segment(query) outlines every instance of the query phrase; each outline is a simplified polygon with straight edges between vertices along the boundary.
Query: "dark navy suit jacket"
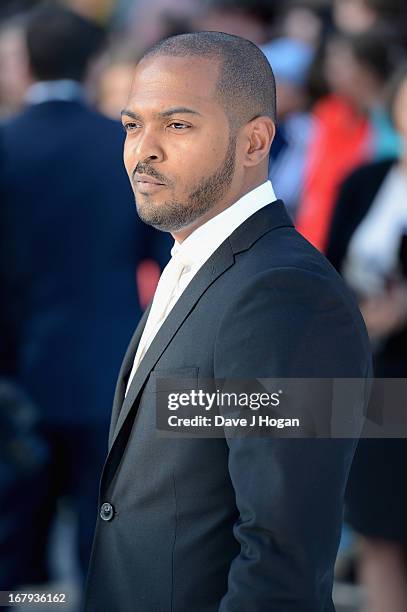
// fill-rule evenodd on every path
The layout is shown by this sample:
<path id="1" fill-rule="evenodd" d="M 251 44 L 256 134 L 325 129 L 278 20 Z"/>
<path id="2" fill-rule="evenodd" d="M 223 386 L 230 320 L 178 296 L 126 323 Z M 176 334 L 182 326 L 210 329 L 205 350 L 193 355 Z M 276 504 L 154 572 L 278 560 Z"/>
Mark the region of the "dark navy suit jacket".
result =
<path id="1" fill-rule="evenodd" d="M 256 212 L 221 245 L 197 273 L 174 306 L 149 347 L 124 398 L 126 383 L 147 316 L 143 317 L 131 341 L 119 375 L 113 407 L 109 452 L 100 485 L 101 514 L 97 523 L 87 587 L 86 612 L 109 610 L 124 612 L 332 612 L 333 568 L 341 531 L 344 490 L 355 447 L 354 439 L 293 439 L 271 437 L 171 438 L 156 435 L 156 383 L 159 378 L 196 379 L 198 390 L 205 379 L 246 379 L 284 377 L 364 377 L 372 374 L 369 343 L 361 315 L 338 274 L 324 257 L 296 232 L 281 200 Z"/>
<path id="2" fill-rule="evenodd" d="M 103 117 L 79 102 L 51 101 L 29 107 L 19 116 L 1 128 L 0 208 L 1 256 L 3 301 L 2 318 L 7 326 L 8 349 L 13 344 L 13 361 L 9 368 L 33 399 L 47 422 L 88 422 L 108 419 L 118 370 L 129 338 L 141 315 L 136 289 L 135 276 L 136 266 L 143 257 L 156 255 L 155 245 L 162 235 L 143 224 L 137 216 L 133 195 L 122 162 L 123 133 L 120 124 Z"/>

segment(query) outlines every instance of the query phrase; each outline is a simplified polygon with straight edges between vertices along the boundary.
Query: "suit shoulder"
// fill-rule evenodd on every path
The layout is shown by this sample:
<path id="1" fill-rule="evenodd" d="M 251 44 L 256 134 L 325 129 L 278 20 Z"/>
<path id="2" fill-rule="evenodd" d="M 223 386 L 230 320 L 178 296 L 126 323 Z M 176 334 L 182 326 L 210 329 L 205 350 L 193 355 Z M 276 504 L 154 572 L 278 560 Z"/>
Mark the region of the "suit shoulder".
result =
<path id="1" fill-rule="evenodd" d="M 217 352 L 217 365 L 224 363 L 223 354 L 231 355 L 246 350 L 247 356 L 243 369 L 232 371 L 241 376 L 249 367 L 258 375 L 271 376 L 270 372 L 302 376 L 361 376 L 367 367 L 370 353 L 368 338 L 364 323 L 355 301 L 335 272 L 329 266 L 312 269 L 303 265 L 297 266 L 289 263 L 282 266 L 271 266 L 246 277 L 235 276 L 224 291 L 228 296 L 228 303 L 223 312 L 219 325 Z M 349 362 L 350 350 L 355 357 L 355 366 Z M 341 355 L 339 361 L 335 356 L 339 351 Z"/>
<path id="2" fill-rule="evenodd" d="M 242 253 L 237 261 L 236 273 L 240 275 L 241 281 L 238 286 L 238 292 L 252 295 L 254 300 L 256 295 L 265 301 L 275 302 L 277 292 L 282 298 L 282 302 L 291 302 L 296 300 L 302 303 L 307 302 L 311 308 L 325 307 L 337 307 L 344 308 L 357 323 L 360 328 L 364 326 L 355 298 L 346 285 L 342 277 L 321 252 L 312 245 L 292 227 L 284 227 L 272 231 L 265 235 L 246 253 Z"/>
<path id="3" fill-rule="evenodd" d="M 278 270 L 291 270 L 292 272 L 310 274 L 314 273 L 320 277 L 330 279 L 343 285 L 341 277 L 322 253 L 317 249 L 293 227 L 280 227 L 266 233 L 246 252 L 238 255 L 237 262 L 241 261 L 242 266 L 249 267 L 255 272 L 264 270 L 272 273 Z"/>
<path id="4" fill-rule="evenodd" d="M 269 299 L 273 300 L 272 293 L 280 289 L 284 290 L 287 295 L 296 293 L 300 296 L 316 297 L 323 294 L 326 297 L 331 294 L 342 301 L 344 300 L 354 306 L 355 303 L 349 291 L 341 278 L 331 266 L 320 265 L 308 266 L 305 264 L 299 264 L 289 263 L 285 265 L 274 266 L 260 270 L 253 274 L 244 278 L 239 288 L 239 292 L 250 291 L 255 287 L 257 292 L 262 292 L 269 295 Z"/>

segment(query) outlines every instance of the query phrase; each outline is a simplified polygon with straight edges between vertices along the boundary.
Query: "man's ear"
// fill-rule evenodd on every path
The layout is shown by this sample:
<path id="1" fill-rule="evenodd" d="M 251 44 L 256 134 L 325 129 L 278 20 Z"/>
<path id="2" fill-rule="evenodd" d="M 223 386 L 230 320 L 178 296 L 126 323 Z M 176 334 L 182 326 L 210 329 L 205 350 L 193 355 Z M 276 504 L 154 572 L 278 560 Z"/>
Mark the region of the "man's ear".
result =
<path id="1" fill-rule="evenodd" d="M 243 165 L 247 167 L 251 167 L 256 166 L 262 162 L 269 154 L 270 148 L 274 138 L 276 129 L 274 123 L 270 117 L 266 116 L 259 116 L 248 122 L 243 128 L 244 132 L 243 136 L 245 140 L 245 148 L 244 152 Z"/>

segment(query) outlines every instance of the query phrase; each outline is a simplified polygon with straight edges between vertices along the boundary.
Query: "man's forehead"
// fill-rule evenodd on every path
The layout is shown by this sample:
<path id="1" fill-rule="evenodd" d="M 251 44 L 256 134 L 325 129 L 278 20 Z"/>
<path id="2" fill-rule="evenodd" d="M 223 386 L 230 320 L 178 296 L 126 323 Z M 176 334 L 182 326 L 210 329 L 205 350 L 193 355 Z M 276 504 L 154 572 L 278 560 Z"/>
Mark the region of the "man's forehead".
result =
<path id="1" fill-rule="evenodd" d="M 137 66 L 131 88 L 130 99 L 154 95 L 170 99 L 181 96 L 195 101 L 213 101 L 218 79 L 220 65 L 218 61 L 197 56 L 182 57 L 174 56 L 164 56 L 158 55 L 142 60 Z"/>

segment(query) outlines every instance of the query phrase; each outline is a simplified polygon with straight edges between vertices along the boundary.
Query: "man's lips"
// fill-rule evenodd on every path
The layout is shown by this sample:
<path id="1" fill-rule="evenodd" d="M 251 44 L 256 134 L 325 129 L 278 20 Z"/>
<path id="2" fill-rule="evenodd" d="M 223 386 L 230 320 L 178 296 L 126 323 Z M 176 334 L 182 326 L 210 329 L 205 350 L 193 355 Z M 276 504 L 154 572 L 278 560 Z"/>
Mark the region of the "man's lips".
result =
<path id="1" fill-rule="evenodd" d="M 135 173 L 134 178 L 134 183 L 135 189 L 137 193 L 145 196 L 152 195 L 160 191 L 164 187 L 167 185 L 156 178 L 151 176 Z"/>
<path id="2" fill-rule="evenodd" d="M 157 185 L 161 185 L 161 186 L 165 184 L 157 179 L 148 175 L 144 175 L 136 173 L 134 177 L 134 178 L 136 182 L 141 184 L 142 185 L 148 184 Z"/>

